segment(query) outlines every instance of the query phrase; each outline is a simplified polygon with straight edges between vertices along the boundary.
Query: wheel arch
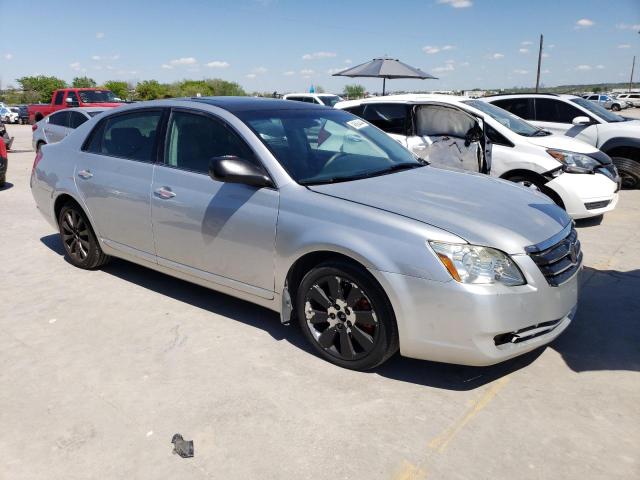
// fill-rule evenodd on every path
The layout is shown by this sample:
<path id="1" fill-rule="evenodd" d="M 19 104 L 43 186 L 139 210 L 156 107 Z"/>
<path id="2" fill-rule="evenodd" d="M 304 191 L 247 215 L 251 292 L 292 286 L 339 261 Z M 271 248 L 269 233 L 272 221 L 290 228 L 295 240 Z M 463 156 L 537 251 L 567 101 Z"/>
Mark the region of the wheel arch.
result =
<path id="1" fill-rule="evenodd" d="M 95 227 L 95 224 L 91 215 L 89 211 L 85 207 L 81 201 L 80 201 L 71 194 L 65 191 L 60 193 L 55 199 L 53 205 L 54 219 L 57 225 L 60 211 L 65 204 L 70 202 L 76 204 L 84 213 L 89 221 L 89 225 L 92 230 L 96 236 L 99 242 L 101 243 L 101 239 Z"/>
<path id="2" fill-rule="evenodd" d="M 513 177 L 520 176 L 528 177 L 535 181 L 540 182 L 540 188 L 544 194 L 548 196 L 558 205 L 565 210 L 565 204 L 559 194 L 549 187 L 546 186 L 550 179 L 539 173 L 524 169 L 513 169 L 501 175 L 501 179 L 508 180 Z"/>
<path id="3" fill-rule="evenodd" d="M 640 139 L 625 137 L 616 137 L 608 140 L 599 147 L 600 150 L 611 157 L 616 156 L 624 156 L 625 153 L 632 155 L 631 160 L 640 161 Z"/>

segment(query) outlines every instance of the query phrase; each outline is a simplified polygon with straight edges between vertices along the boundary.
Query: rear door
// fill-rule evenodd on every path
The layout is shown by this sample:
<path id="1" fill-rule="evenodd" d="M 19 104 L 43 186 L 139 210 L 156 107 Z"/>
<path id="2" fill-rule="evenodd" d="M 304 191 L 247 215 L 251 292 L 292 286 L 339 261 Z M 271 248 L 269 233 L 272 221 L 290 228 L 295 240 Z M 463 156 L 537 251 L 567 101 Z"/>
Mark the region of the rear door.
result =
<path id="1" fill-rule="evenodd" d="M 491 157 L 491 143 L 487 141 L 484 128 L 484 123 L 482 119 L 454 106 L 434 102 L 413 106 L 413 130 L 407 140 L 407 147 L 418 156 L 439 167 L 467 170 L 482 173 L 490 173 Z"/>
<path id="2" fill-rule="evenodd" d="M 591 118 L 587 113 L 568 102 L 551 97 L 552 98 L 535 98 L 535 124 L 540 127 L 553 133 L 567 135 L 588 142 L 595 146 L 597 139 L 597 128 L 592 125 L 574 125 L 573 120 L 579 116 Z"/>
<path id="3" fill-rule="evenodd" d="M 75 179 L 77 187 L 91 217 L 98 234 L 110 246 L 131 255 L 155 262 L 155 252 L 151 224 L 151 187 L 154 165 L 157 154 L 157 132 L 161 128 L 164 109 L 139 109 L 107 117 L 96 126 L 84 146 L 76 166 Z"/>
<path id="4" fill-rule="evenodd" d="M 62 111 L 55 112 L 50 115 L 43 127 L 47 143 L 55 143 L 61 141 L 66 136 L 69 125 L 69 112 L 65 110 L 60 110 Z"/>
<path id="5" fill-rule="evenodd" d="M 274 251 L 279 199 L 278 190 L 216 181 L 208 176 L 209 159 L 219 156 L 234 155 L 261 164 L 251 149 L 233 129 L 221 119 L 202 112 L 186 109 L 173 109 L 168 125 L 163 163 L 156 166 L 152 190 L 152 217 L 158 263 L 203 279 L 265 298 L 273 298 L 274 282 Z"/>

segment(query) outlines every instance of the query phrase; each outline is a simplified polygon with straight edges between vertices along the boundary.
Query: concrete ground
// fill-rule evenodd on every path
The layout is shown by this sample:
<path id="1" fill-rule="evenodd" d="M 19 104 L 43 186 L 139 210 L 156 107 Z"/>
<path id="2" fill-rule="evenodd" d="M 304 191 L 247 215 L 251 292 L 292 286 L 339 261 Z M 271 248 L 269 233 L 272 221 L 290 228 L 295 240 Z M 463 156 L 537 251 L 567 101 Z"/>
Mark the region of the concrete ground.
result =
<path id="1" fill-rule="evenodd" d="M 17 139 L 9 159 L 8 186 L 0 192 L 0 397 L 0 479 L 151 479 L 155 478 L 286 479 L 593 479 L 640 478 L 640 191 L 623 191 L 617 209 L 603 218 L 579 224 L 586 264 L 578 314 L 569 329 L 551 345 L 520 358 L 490 368 L 459 367 L 396 357 L 374 372 L 360 373 L 337 368 L 313 355 L 297 327 L 280 325 L 276 313 L 116 259 L 101 271 L 82 271 L 65 262 L 59 237 L 36 211 L 28 184 L 33 158 L 30 126 L 8 126 Z M 172 454 L 171 437 L 178 432 L 195 442 L 195 458 L 184 459 Z"/>

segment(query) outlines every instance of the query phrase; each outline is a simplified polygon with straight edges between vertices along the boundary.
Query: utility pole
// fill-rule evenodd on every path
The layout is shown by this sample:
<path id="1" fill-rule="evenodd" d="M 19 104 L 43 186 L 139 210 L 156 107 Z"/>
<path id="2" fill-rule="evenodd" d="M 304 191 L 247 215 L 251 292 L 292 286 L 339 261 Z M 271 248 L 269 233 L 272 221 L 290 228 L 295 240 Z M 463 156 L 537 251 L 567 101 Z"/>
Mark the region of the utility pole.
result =
<path id="1" fill-rule="evenodd" d="M 537 72 L 536 85 L 535 92 L 538 93 L 539 89 L 540 77 L 541 67 L 541 63 L 543 44 L 543 36 L 541 33 L 540 37 L 539 52 L 538 59 Z"/>
<path id="2" fill-rule="evenodd" d="M 636 58 L 634 55 L 632 66 L 630 79 L 628 92 L 630 92 L 632 91 L 633 75 L 634 75 L 635 59 Z"/>

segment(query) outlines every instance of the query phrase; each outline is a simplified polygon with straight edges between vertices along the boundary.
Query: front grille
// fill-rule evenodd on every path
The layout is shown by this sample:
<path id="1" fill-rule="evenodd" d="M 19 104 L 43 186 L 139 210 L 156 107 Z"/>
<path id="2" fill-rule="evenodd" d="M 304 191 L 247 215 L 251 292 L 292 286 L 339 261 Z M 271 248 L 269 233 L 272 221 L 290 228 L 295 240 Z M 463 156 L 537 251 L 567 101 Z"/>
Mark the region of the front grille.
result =
<path id="1" fill-rule="evenodd" d="M 563 238 L 549 246 L 547 241 L 541 243 L 533 246 L 527 247 L 526 251 L 539 268 L 549 284 L 555 287 L 561 285 L 570 279 L 579 269 L 581 265 L 583 257 L 580 242 L 577 237 L 577 231 L 571 226 L 569 233 Z"/>
<path id="2" fill-rule="evenodd" d="M 606 200 L 602 201 L 590 202 L 584 204 L 587 210 L 591 210 L 603 208 L 610 204 L 611 200 Z"/>

